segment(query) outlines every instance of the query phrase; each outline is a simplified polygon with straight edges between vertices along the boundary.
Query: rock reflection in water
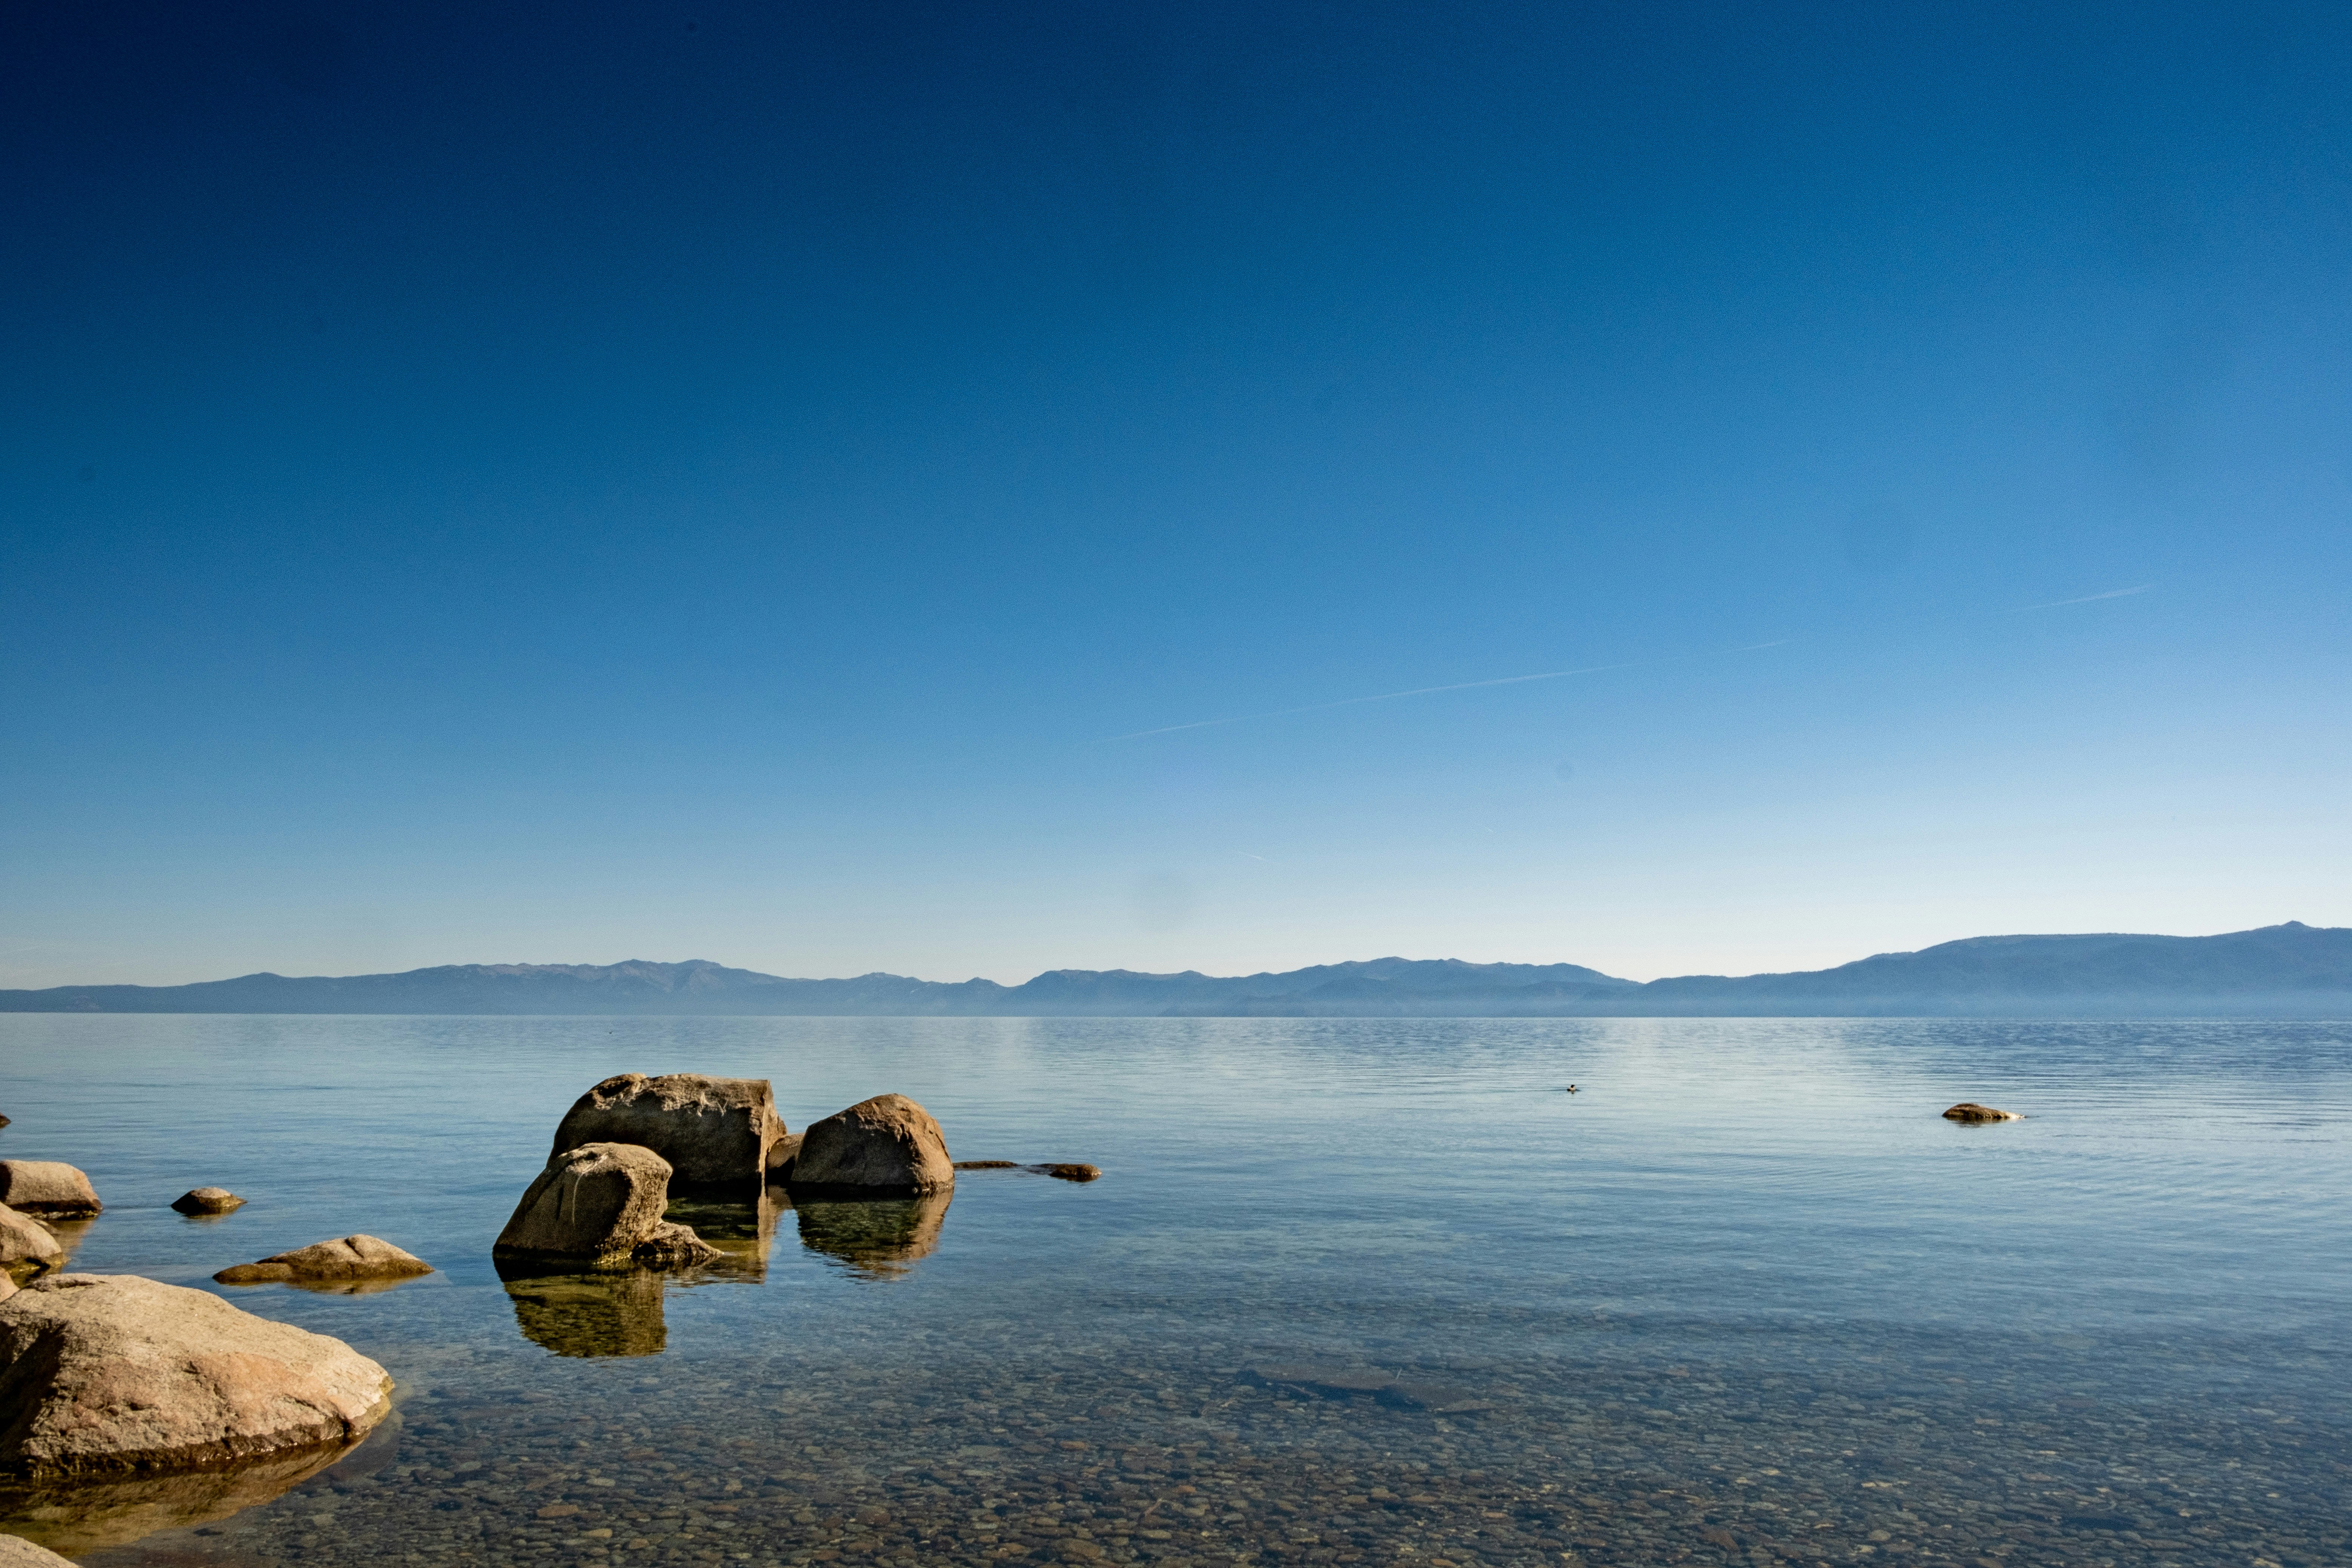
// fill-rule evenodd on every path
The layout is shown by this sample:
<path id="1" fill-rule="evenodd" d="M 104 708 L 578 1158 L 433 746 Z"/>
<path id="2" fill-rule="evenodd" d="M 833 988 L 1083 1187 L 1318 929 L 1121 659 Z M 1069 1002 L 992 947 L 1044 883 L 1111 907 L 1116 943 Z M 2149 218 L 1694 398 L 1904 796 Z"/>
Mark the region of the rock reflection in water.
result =
<path id="1" fill-rule="evenodd" d="M 856 1275 L 883 1280 L 907 1273 L 913 1262 L 935 1250 L 952 1193 L 944 1191 L 904 1198 L 805 1201 L 795 1204 L 802 1245 L 842 1262 Z"/>
<path id="2" fill-rule="evenodd" d="M 0 1518 L 6 1531 L 68 1557 L 124 1545 L 163 1531 L 207 1524 L 270 1501 L 341 1462 L 363 1471 L 387 1461 L 399 1445 L 400 1418 L 395 1411 L 361 1442 L 283 1453 L 233 1468 L 210 1468 L 110 1479 L 13 1481 L 0 1486 Z"/>
<path id="3" fill-rule="evenodd" d="M 671 1199 L 664 1218 L 691 1226 L 701 1239 L 719 1250 L 722 1257 L 691 1276 L 681 1277 L 679 1283 L 700 1283 L 715 1279 L 758 1283 L 764 1280 L 781 1215 L 793 1206 L 782 1188 L 768 1188 L 756 1203 L 695 1196 Z"/>
<path id="4" fill-rule="evenodd" d="M 573 1357 L 641 1357 L 659 1354 L 666 1348 L 667 1333 L 663 1301 L 664 1274 L 647 1269 L 549 1275 L 499 1260 L 498 1269 L 515 1310 L 518 1327 L 528 1339 L 557 1355 Z"/>

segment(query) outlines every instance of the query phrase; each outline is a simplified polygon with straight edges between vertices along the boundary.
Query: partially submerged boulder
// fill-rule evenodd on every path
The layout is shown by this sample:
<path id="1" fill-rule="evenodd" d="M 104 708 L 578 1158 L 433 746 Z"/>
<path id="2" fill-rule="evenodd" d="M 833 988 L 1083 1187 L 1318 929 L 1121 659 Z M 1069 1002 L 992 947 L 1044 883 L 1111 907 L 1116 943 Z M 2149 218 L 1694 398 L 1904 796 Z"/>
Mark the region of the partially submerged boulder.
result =
<path id="1" fill-rule="evenodd" d="M 36 1281 L 0 1306 L 0 1474 L 35 1476 L 224 1465 L 293 1449 L 344 1445 L 368 1431 L 388 1411 L 393 1382 L 381 1366 L 332 1338 L 250 1315 L 213 1294 L 130 1276 L 62 1274 Z"/>
<path id="2" fill-rule="evenodd" d="M 875 1097 L 807 1127 L 790 1178 L 793 1187 L 868 1194 L 928 1193 L 950 1188 L 955 1172 L 938 1122 L 918 1103 L 894 1092 Z"/>
<path id="3" fill-rule="evenodd" d="M 558 1153 L 528 1189 L 493 1247 L 493 1257 L 568 1261 L 583 1268 L 670 1267 L 709 1262 L 718 1257 L 717 1250 L 701 1242 L 690 1227 L 664 1220 L 672 1166 L 650 1149 L 632 1142 L 593 1142 Z"/>
<path id="4" fill-rule="evenodd" d="M 226 1189 L 209 1186 L 194 1189 L 173 1201 L 170 1206 L 175 1211 L 187 1215 L 214 1215 L 230 1213 L 245 1205 L 246 1200 Z"/>
<path id="5" fill-rule="evenodd" d="M 24 1275 L 60 1267 L 66 1258 L 62 1244 L 45 1225 L 5 1205 L 0 1204 L 0 1276 Z"/>
<path id="6" fill-rule="evenodd" d="M 1099 1179 L 1103 1173 L 1099 1167 L 1087 1163 L 1051 1163 L 1028 1167 L 1034 1172 L 1068 1182 L 1086 1183 Z"/>
<path id="7" fill-rule="evenodd" d="M 243 1285 L 273 1282 L 312 1284 L 370 1280 L 394 1280 L 434 1272 L 432 1266 L 390 1243 L 364 1234 L 324 1241 L 220 1271 L 213 1277 L 216 1283 Z"/>
<path id="8" fill-rule="evenodd" d="M 52 1218 L 79 1218 L 96 1215 L 103 1208 L 86 1173 L 75 1167 L 60 1162 L 11 1160 L 0 1162 L 0 1204 L 24 1213 Z"/>
<path id="9" fill-rule="evenodd" d="M 579 1099 L 564 1116 L 553 1141 L 550 1159 L 593 1142 L 636 1144 L 658 1153 L 672 1168 L 671 1184 L 680 1189 L 753 1186 L 766 1181 L 772 1148 L 787 1134 L 767 1079 L 714 1078 L 698 1074 L 671 1074 L 654 1078 L 630 1072 L 605 1079 Z"/>
<path id="10" fill-rule="evenodd" d="M 1972 1102 L 1963 1102 L 1953 1106 L 1942 1113 L 1943 1118 L 1963 1123 L 1986 1123 L 2022 1119 L 2020 1114 Z"/>

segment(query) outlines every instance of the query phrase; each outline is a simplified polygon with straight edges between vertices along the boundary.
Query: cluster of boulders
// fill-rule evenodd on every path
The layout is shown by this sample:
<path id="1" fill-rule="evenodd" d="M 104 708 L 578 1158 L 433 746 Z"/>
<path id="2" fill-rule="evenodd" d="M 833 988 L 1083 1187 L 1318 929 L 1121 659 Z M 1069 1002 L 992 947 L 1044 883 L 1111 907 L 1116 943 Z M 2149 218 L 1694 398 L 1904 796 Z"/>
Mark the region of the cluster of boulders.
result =
<path id="1" fill-rule="evenodd" d="M 49 1224 L 97 1215 L 103 1206 L 85 1173 L 65 1163 L 0 1160 L 0 1474 L 22 1479 L 142 1476 L 338 1450 L 360 1438 L 387 1410 L 393 1383 L 381 1366 L 336 1340 L 247 1314 L 217 1296 L 135 1277 L 58 1273 L 66 1251 Z M 535 1278 L 543 1340 L 601 1346 L 615 1331 L 596 1318 L 604 1300 L 574 1301 L 556 1277 L 612 1269 L 655 1289 L 650 1343 L 659 1348 L 658 1282 L 641 1271 L 714 1263 L 722 1253 L 667 1215 L 672 1191 L 736 1201 L 781 1184 L 821 1233 L 814 1245 L 870 1272 L 887 1272 L 932 1245 L 957 1172 L 937 1121 L 912 1099 L 884 1093 L 790 1133 L 765 1079 L 624 1074 L 595 1085 L 562 1119 L 546 1165 L 530 1184 L 493 1248 L 502 1276 Z M 376 1237 L 352 1234 L 220 1270 L 215 1282 L 358 1290 L 434 1271 L 428 1263 Z M 224 1188 L 199 1187 L 170 1205 L 189 1217 L 229 1215 L 245 1201 Z M 1090 1164 L 1014 1167 L 1083 1182 L 1101 1174 Z"/>
<path id="2" fill-rule="evenodd" d="M 681 1073 L 652 1077 L 630 1072 L 605 1079 L 583 1095 L 561 1120 L 546 1166 L 528 1188 L 493 1248 L 503 1268 L 564 1266 L 593 1269 L 680 1267 L 709 1262 L 719 1255 L 689 1227 L 664 1218 L 671 1192 L 754 1197 L 771 1182 L 814 1196 L 893 1197 L 942 1192 L 953 1185 L 955 1170 L 938 1123 L 919 1104 L 899 1094 L 881 1094 L 792 1134 L 777 1111 L 770 1081 Z"/>

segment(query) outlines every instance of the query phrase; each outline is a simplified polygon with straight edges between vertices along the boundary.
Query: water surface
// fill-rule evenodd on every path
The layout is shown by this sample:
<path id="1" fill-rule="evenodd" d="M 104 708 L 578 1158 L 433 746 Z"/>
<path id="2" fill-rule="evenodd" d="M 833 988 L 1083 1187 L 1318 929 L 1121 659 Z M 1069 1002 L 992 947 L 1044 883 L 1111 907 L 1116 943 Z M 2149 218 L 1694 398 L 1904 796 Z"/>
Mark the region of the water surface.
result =
<path id="1" fill-rule="evenodd" d="M 398 1416 L 357 1454 L 258 1504 L 111 1514 L 104 1530 L 17 1519 L 96 1563 L 826 1562 L 1856 1563 L 2316 1564 L 2346 1561 L 2352 1028 L 2332 1023 L 1634 1020 L 550 1019 L 0 1016 L 1 1153 L 81 1164 L 109 1205 L 76 1237 L 74 1266 L 222 1289 L 245 1309 L 340 1336 L 382 1362 L 401 1384 Z M 943 1122 L 957 1159 L 1091 1160 L 1108 1173 L 1083 1187 L 1019 1173 L 968 1173 L 945 1204 L 679 1206 L 728 1256 L 686 1277 L 499 1279 L 488 1250 L 576 1094 L 621 1069 L 767 1076 L 793 1127 L 885 1089 L 914 1095 Z M 392 1289 L 347 1295 L 210 1286 L 215 1268 L 358 1230 L 425 1256 L 441 1272 Z M 167 1204 L 196 1184 L 227 1185 L 251 1203 L 222 1220 L 184 1220 Z M 1935 1114 L 1960 1098 L 2021 1110 L 2026 1121 L 1966 1129 Z"/>

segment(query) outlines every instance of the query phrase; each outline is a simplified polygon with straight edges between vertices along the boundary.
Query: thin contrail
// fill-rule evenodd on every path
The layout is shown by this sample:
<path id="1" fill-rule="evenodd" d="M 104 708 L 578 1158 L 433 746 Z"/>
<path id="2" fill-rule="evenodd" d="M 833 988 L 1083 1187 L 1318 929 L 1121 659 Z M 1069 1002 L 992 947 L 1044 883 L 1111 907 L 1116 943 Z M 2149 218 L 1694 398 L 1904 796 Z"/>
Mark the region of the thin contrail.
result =
<path id="1" fill-rule="evenodd" d="M 2005 613 L 2026 613 L 2036 610 L 2084 604 L 2133 595 L 2147 591 L 2155 585 L 2147 584 L 2079 597 L 2032 605 L 2017 607 Z"/>
<path id="2" fill-rule="evenodd" d="M 1240 722 L 1333 710 L 1345 707 L 1446 692 L 1546 680 L 1632 668 L 1633 662 L 1422 688 L 1293 708 L 1150 729 L 1107 738 L 1111 741 L 1121 741 Z"/>

